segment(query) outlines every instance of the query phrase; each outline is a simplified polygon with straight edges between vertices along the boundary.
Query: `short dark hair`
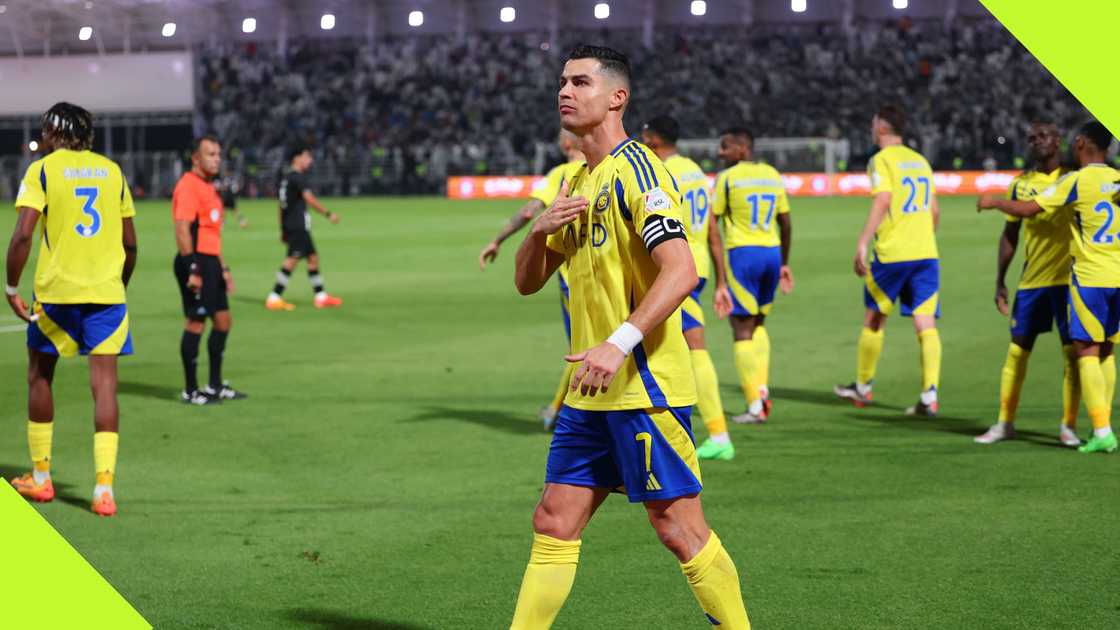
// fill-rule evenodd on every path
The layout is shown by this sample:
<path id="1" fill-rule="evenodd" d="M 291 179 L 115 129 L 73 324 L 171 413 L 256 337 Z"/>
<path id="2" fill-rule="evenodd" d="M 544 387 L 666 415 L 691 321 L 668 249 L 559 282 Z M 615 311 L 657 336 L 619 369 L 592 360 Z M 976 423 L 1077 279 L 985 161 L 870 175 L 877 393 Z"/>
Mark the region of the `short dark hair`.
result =
<path id="1" fill-rule="evenodd" d="M 221 143 L 217 136 L 213 134 L 208 133 L 196 137 L 192 140 L 191 151 L 192 155 L 199 151 L 203 142 L 211 142 L 220 145 Z"/>
<path id="2" fill-rule="evenodd" d="M 600 62 L 603 69 L 624 79 L 628 86 L 631 82 L 631 66 L 629 60 L 625 54 L 607 47 L 588 45 L 577 45 L 569 54 L 568 60 L 587 59 L 595 59 Z"/>
<path id="3" fill-rule="evenodd" d="M 1111 145 L 1113 137 L 1111 133 L 1103 124 L 1098 121 L 1094 120 L 1084 124 L 1079 131 L 1079 135 L 1083 136 L 1101 151 L 1107 151 Z"/>
<path id="4" fill-rule="evenodd" d="M 58 102 L 43 114 L 41 121 L 41 130 L 44 137 L 51 136 L 56 147 L 73 150 L 88 150 L 92 148 L 94 133 L 92 114 L 87 110 L 79 106 L 66 102 Z"/>
<path id="5" fill-rule="evenodd" d="M 747 144 L 753 147 L 754 137 L 752 132 L 745 125 L 741 125 L 735 126 L 726 129 L 720 133 L 721 136 L 728 135 L 745 140 Z"/>
<path id="6" fill-rule="evenodd" d="M 644 129 L 649 131 L 657 135 L 670 144 L 676 144 L 680 136 L 680 126 L 676 119 L 667 115 L 661 115 L 653 118 L 644 125 Z"/>
<path id="7" fill-rule="evenodd" d="M 906 118 L 905 114 L 901 107 L 894 104 L 885 104 L 880 106 L 877 113 L 877 117 L 888 124 L 897 135 L 901 136 L 905 133 Z"/>
<path id="8" fill-rule="evenodd" d="M 285 155 L 287 161 L 289 162 L 296 157 L 307 151 L 310 151 L 310 147 L 306 142 L 298 141 L 288 145 Z"/>

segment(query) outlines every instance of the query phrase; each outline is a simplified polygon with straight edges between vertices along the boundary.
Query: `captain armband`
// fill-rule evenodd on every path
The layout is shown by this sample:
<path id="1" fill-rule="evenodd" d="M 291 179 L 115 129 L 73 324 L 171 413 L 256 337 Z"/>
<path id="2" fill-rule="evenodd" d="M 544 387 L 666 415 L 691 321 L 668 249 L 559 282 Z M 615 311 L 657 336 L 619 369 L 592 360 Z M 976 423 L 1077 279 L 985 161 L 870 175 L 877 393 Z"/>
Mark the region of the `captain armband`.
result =
<path id="1" fill-rule="evenodd" d="M 683 224 L 675 218 L 659 215 L 651 215 L 647 219 L 642 230 L 642 237 L 646 247 L 649 252 L 662 243 L 672 239 L 688 239 Z"/>

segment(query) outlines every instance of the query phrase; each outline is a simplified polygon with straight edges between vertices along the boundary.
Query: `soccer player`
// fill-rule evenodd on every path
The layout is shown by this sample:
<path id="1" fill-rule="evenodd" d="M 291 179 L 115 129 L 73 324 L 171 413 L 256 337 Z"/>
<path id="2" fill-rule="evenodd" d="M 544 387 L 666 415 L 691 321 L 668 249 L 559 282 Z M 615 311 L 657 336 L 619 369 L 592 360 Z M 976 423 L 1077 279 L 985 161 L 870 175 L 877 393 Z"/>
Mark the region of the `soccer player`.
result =
<path id="1" fill-rule="evenodd" d="M 745 127 L 736 127 L 721 133 L 719 155 L 728 167 L 719 174 L 715 185 L 713 211 L 722 221 L 727 243 L 728 284 L 733 305 L 731 312 L 736 367 L 747 404 L 746 412 L 732 417 L 734 422 L 752 424 L 765 422 L 771 411 L 768 387 L 770 356 L 770 343 L 765 321 L 772 307 L 776 290 L 779 286 L 784 294 L 790 294 L 795 284 L 789 262 L 792 234 L 788 197 L 780 173 L 769 165 L 753 161 L 753 134 Z"/>
<path id="2" fill-rule="evenodd" d="M 234 291 L 233 277 L 222 256 L 221 233 L 224 216 L 223 204 L 212 182 L 219 172 L 221 160 L 221 145 L 215 136 L 205 135 L 194 140 L 191 157 L 192 169 L 181 177 L 173 192 L 172 207 L 177 254 L 173 262 L 173 269 L 180 291 L 185 321 L 180 350 L 185 376 L 185 386 L 180 399 L 185 403 L 202 406 L 228 400 L 246 398 L 245 394 L 231 388 L 222 378 L 223 357 L 232 322 L 227 294 Z M 212 328 L 207 343 L 210 364 L 209 385 L 199 388 L 197 377 L 197 362 L 201 340 L 207 318 L 212 319 Z"/>
<path id="3" fill-rule="evenodd" d="M 911 316 L 920 346 L 921 364 L 921 389 L 918 402 L 905 410 L 906 415 L 935 416 L 938 411 L 938 389 L 942 348 L 935 321 L 940 314 L 939 291 L 939 262 L 935 234 L 940 219 L 931 168 L 924 157 L 903 144 L 905 116 L 899 107 L 887 104 L 881 107 L 872 120 L 872 140 L 881 150 L 872 157 L 869 166 L 872 201 L 870 212 L 857 244 L 854 266 L 855 274 L 865 279 L 864 298 L 866 309 L 862 332 L 858 344 L 857 377 L 854 383 L 834 387 L 835 394 L 861 407 L 872 401 L 872 384 L 884 339 L 883 327 L 897 300 L 901 302 L 902 316 Z M 872 237 L 875 242 L 870 268 L 866 261 Z"/>
<path id="4" fill-rule="evenodd" d="M 295 144 L 289 148 L 287 154 L 289 165 L 281 174 L 278 191 L 282 240 L 288 247 L 287 255 L 277 275 L 277 281 L 265 304 L 267 309 L 277 311 L 291 311 L 296 307 L 281 297 L 287 287 L 292 273 L 300 259 L 306 258 L 309 280 L 315 293 L 314 306 L 318 309 L 340 307 L 343 300 L 327 293 L 319 269 L 319 258 L 310 234 L 311 218 L 306 206 L 312 207 L 334 224 L 339 223 L 339 216 L 324 207 L 310 189 L 306 174 L 313 160 L 310 148 L 303 144 Z"/>
<path id="5" fill-rule="evenodd" d="M 717 268 L 715 293 L 717 314 L 725 318 L 731 307 L 723 267 L 723 248 L 718 229 L 711 220 L 708 180 L 702 169 L 693 161 L 679 154 L 676 145 L 680 135 L 679 123 L 670 116 L 659 116 L 649 121 L 643 128 L 642 142 L 659 157 L 673 178 L 687 207 L 682 209 L 684 223 L 688 231 L 688 239 L 699 281 L 682 306 L 682 320 L 684 335 L 689 348 L 698 396 L 697 406 L 708 430 L 709 437 L 697 450 L 698 458 L 704 460 L 730 460 L 734 458 L 735 451 L 729 435 L 718 387 L 718 377 L 705 343 L 703 310 L 700 298 L 710 272 L 709 256 Z"/>
<path id="6" fill-rule="evenodd" d="M 27 339 L 29 361 L 28 436 L 33 471 L 11 481 L 18 493 L 34 501 L 49 502 L 55 497 L 50 471 L 54 413 L 52 386 L 58 357 L 88 356 L 94 409 L 94 463 L 96 480 L 91 508 L 97 515 L 112 516 L 117 510 L 112 486 L 118 450 L 119 412 L 117 397 L 117 357 L 133 353 L 125 291 L 136 264 L 137 243 L 133 220 L 135 213 L 131 194 L 119 165 L 92 151 L 93 119 L 87 110 L 63 101 L 52 106 L 42 117 L 42 140 L 46 156 L 30 164 L 15 200 L 19 215 L 7 255 L 6 299 L 17 316 L 29 323 Z M 17 289 L 40 218 L 43 223 L 31 308 L 22 300 Z"/>
<path id="7" fill-rule="evenodd" d="M 529 200 L 508 222 L 496 238 L 485 246 L 479 256 L 479 265 L 482 270 L 498 256 L 501 244 L 510 236 L 521 229 L 556 199 L 564 182 L 570 182 L 572 175 L 584 165 L 584 156 L 578 149 L 575 136 L 567 131 L 561 130 L 558 141 L 560 149 L 569 161 L 551 169 L 546 176 L 542 185 L 532 191 Z M 566 361 L 560 381 L 553 399 L 541 412 L 540 416 L 546 431 L 552 429 L 557 415 L 567 393 L 570 381 L 575 365 Z M 569 295 L 567 280 L 567 265 L 563 264 L 558 270 L 557 276 L 561 295 L 561 310 L 565 331 L 570 345 L 571 337 L 568 307 Z"/>
<path id="8" fill-rule="evenodd" d="M 973 441 L 982 444 L 990 444 L 1014 437 L 1014 421 L 1030 355 L 1038 335 L 1049 332 L 1056 324 L 1064 357 L 1063 415 L 1059 431 L 1059 441 L 1068 447 L 1082 444 L 1075 432 L 1079 406 L 1078 369 L 1069 334 L 1067 307 L 1069 301 L 1070 255 L 1070 214 L 1062 213 L 1052 216 L 1039 215 L 1025 220 L 1008 216 L 999 243 L 995 302 L 998 310 L 1005 316 L 1009 313 L 1005 275 L 1017 248 L 1021 229 L 1025 234 L 1025 260 L 1011 315 L 1011 340 L 1001 378 L 998 422 Z M 1005 197 L 1011 200 L 1030 200 L 1057 181 L 1060 172 L 1059 161 L 1060 135 L 1054 123 L 1036 121 L 1031 123 L 1027 140 L 1033 166 L 1012 181 Z M 1110 354 L 1107 367 L 1102 363 L 1102 369 L 1114 368 Z"/>
<path id="9" fill-rule="evenodd" d="M 1081 128 L 1074 142 L 1074 152 L 1080 169 L 1066 175 L 1030 200 L 1008 200 L 996 195 L 983 195 L 977 201 L 977 210 L 996 209 L 1010 215 L 1028 219 L 1040 213 L 1053 214 L 1066 213 L 1070 215 L 1070 252 L 1073 260 L 1069 297 L 1069 329 L 1077 359 L 1081 393 L 1093 427 L 1093 437 L 1078 449 L 1084 453 L 1103 452 L 1108 454 L 1117 450 L 1117 439 L 1111 428 L 1110 415 L 1116 377 L 1115 369 L 1103 369 L 1113 350 L 1113 338 L 1120 330 L 1120 234 L 1114 224 L 1117 208 L 1115 197 L 1120 190 L 1120 172 L 1104 163 L 1113 137 L 1101 123 L 1092 120 Z"/>
<path id="10" fill-rule="evenodd" d="M 560 77 L 559 106 L 562 127 L 576 134 L 587 162 L 564 187 L 555 202 L 536 221 L 516 255 L 515 284 L 522 295 L 539 291 L 565 259 L 569 265 L 573 354 L 565 358 L 580 363 L 557 421 L 548 459 L 545 487 L 533 517 L 534 538 L 511 629 L 549 629 L 573 585 L 583 529 L 611 491 L 623 485 L 631 502 L 642 502 L 661 542 L 677 557 L 694 593 L 711 623 L 732 630 L 749 628 L 735 566 L 705 520 L 699 495 L 702 485 L 688 416 L 696 398 L 688 348 L 681 330 L 680 305 L 698 282 L 685 230 L 678 219 L 680 197 L 667 170 L 649 149 L 628 138 L 621 121 L 630 96 L 630 65 L 625 56 L 610 49 L 581 45 L 571 53 Z"/>

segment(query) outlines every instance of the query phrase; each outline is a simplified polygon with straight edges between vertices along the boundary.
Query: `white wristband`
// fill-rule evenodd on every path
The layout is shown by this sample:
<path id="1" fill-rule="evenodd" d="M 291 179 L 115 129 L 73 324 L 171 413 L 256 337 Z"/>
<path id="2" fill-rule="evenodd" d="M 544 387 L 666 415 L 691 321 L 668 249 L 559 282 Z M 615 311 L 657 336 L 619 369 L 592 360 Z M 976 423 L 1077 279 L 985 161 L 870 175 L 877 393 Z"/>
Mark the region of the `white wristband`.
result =
<path id="1" fill-rule="evenodd" d="M 623 322 L 607 340 L 607 341 L 621 350 L 625 355 L 629 355 L 632 351 L 643 339 L 643 334 L 638 328 L 629 322 Z"/>
<path id="2" fill-rule="evenodd" d="M 18 287 L 14 287 L 6 284 L 5 287 L 5 292 L 7 296 L 18 296 Z"/>

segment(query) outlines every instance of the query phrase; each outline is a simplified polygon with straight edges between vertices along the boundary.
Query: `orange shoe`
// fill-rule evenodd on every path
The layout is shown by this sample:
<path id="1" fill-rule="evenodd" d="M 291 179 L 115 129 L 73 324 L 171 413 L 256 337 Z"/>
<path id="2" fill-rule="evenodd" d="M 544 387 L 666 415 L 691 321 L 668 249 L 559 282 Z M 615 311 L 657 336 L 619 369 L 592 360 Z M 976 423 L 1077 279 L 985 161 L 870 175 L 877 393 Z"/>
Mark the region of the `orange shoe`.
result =
<path id="1" fill-rule="evenodd" d="M 270 297 L 266 299 L 265 306 L 269 311 L 291 311 L 295 309 L 295 305 L 288 302 L 280 298 L 275 298 L 270 296 Z"/>
<path id="2" fill-rule="evenodd" d="M 117 512 L 117 507 L 111 493 L 106 491 L 94 498 L 91 508 L 94 513 L 103 516 L 112 516 Z"/>
<path id="3" fill-rule="evenodd" d="M 40 502 L 49 502 L 53 500 L 55 493 L 52 482 L 49 478 L 42 484 L 36 484 L 32 473 L 27 473 L 15 479 L 11 480 L 11 484 L 18 493 L 31 501 Z"/>
<path id="4" fill-rule="evenodd" d="M 316 296 L 314 302 L 315 307 L 321 309 L 338 307 L 342 305 L 343 299 L 324 293 L 320 296 Z"/>

